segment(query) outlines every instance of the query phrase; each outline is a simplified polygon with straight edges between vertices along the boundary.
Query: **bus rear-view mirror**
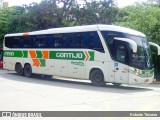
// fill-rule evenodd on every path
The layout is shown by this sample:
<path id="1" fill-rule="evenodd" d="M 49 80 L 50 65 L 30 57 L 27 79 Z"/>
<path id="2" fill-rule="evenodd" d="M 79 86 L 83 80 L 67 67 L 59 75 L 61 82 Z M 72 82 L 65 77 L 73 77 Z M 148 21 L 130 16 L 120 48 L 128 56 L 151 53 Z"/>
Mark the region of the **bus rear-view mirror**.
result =
<path id="1" fill-rule="evenodd" d="M 130 39 L 126 38 L 121 38 L 115 37 L 114 39 L 119 41 L 123 41 L 129 43 L 132 47 L 134 53 L 137 53 L 137 46 L 136 42 Z"/>
<path id="2" fill-rule="evenodd" d="M 156 47 L 158 51 L 158 55 L 160 55 L 160 46 L 158 44 L 151 42 L 149 42 L 149 45 Z"/>

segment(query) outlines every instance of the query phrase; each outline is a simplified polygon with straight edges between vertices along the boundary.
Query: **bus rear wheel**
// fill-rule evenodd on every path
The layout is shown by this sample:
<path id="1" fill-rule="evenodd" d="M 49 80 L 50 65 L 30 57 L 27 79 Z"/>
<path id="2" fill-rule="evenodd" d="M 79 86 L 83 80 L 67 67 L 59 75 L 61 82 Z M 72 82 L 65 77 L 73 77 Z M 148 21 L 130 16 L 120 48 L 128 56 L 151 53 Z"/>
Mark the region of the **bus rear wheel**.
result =
<path id="1" fill-rule="evenodd" d="M 25 64 L 24 71 L 24 75 L 27 77 L 31 77 L 32 75 L 32 68 L 28 63 L 26 66 Z"/>
<path id="2" fill-rule="evenodd" d="M 22 76 L 23 74 L 23 68 L 21 64 L 19 63 L 20 64 L 16 64 L 15 69 L 15 71 L 18 73 L 16 74 Z"/>
<path id="3" fill-rule="evenodd" d="M 105 86 L 106 84 L 104 80 L 104 76 L 102 71 L 98 69 L 96 70 L 95 70 L 91 73 L 90 77 L 91 81 L 94 86 Z"/>

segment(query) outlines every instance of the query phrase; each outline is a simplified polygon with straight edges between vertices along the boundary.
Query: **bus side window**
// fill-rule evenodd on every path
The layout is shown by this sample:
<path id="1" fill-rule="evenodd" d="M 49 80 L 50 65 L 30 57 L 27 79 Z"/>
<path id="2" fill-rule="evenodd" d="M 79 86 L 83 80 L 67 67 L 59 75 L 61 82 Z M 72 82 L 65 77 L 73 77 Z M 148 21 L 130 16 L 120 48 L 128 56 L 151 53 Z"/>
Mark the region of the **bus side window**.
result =
<path id="1" fill-rule="evenodd" d="M 103 52 L 104 54 L 104 51 L 101 41 L 97 32 L 95 32 L 94 35 L 95 39 L 94 37 L 94 42 L 95 46 L 94 44 L 95 50 L 96 50 L 100 52 Z"/>
<path id="2" fill-rule="evenodd" d="M 19 40 L 19 46 L 16 48 L 23 48 L 24 40 L 23 36 L 20 36 L 18 42 Z"/>
<path id="3" fill-rule="evenodd" d="M 73 47 L 78 48 L 85 48 L 84 42 L 85 44 L 84 34 L 82 33 L 75 33 L 75 40 L 74 38 L 75 42 L 75 46 Z"/>
<path id="4" fill-rule="evenodd" d="M 85 32 L 84 35 L 84 48 L 90 49 L 89 48 L 89 43 L 90 33 L 89 32 Z"/>
<path id="5" fill-rule="evenodd" d="M 30 36 L 25 36 L 23 39 L 23 44 L 24 48 L 31 48 L 31 43 Z"/>
<path id="6" fill-rule="evenodd" d="M 95 33 L 91 32 L 89 34 L 89 49 L 94 49 L 94 34 Z"/>
<path id="7" fill-rule="evenodd" d="M 22 40 L 21 37 L 13 37 L 12 40 L 13 38 L 12 47 L 13 48 L 20 48 L 20 45 L 22 41 L 20 40 Z"/>
<path id="8" fill-rule="evenodd" d="M 50 41 L 50 48 L 55 48 L 55 44 L 54 46 L 55 42 L 54 35 L 53 35 L 49 37 Z"/>
<path id="9" fill-rule="evenodd" d="M 5 47 L 12 48 L 12 41 L 13 43 L 12 37 L 5 37 Z"/>
<path id="10" fill-rule="evenodd" d="M 48 35 L 47 38 L 47 48 L 54 48 L 53 42 L 54 43 L 53 35 Z"/>
<path id="11" fill-rule="evenodd" d="M 55 48 L 63 48 L 63 34 L 55 34 L 54 36 L 53 34 L 53 39 L 52 46 Z"/>
<path id="12" fill-rule="evenodd" d="M 47 43 L 47 36 L 43 35 L 38 35 L 40 36 L 35 36 L 35 47 L 38 48 L 46 48 L 47 46 L 46 47 Z"/>
<path id="13" fill-rule="evenodd" d="M 67 36 L 68 42 L 68 48 L 75 48 L 75 33 L 72 33 L 68 34 L 68 38 Z"/>
<path id="14" fill-rule="evenodd" d="M 104 52 L 104 50 L 100 39 L 97 32 L 90 32 L 89 35 L 90 33 L 89 38 L 89 49 L 92 49 L 100 52 Z"/>

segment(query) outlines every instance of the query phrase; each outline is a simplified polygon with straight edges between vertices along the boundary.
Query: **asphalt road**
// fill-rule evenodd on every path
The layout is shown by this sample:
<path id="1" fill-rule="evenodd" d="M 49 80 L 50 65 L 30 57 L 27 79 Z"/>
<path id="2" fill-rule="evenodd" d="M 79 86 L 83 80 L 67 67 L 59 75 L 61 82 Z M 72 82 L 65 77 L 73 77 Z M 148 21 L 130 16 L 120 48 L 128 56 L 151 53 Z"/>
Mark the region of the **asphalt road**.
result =
<path id="1" fill-rule="evenodd" d="M 56 77 L 57 78 L 45 78 L 39 75 L 34 75 L 33 78 L 28 78 L 21 76 L 16 75 L 16 73 L 12 71 L 0 70 L 0 111 L 38 111 L 71 111 L 69 110 L 78 111 L 160 111 L 160 84 L 138 85 L 134 86 L 123 85 L 119 87 L 112 86 L 114 85 L 109 84 L 104 87 L 96 87 L 91 85 L 90 81 L 84 80 L 65 79 Z"/>

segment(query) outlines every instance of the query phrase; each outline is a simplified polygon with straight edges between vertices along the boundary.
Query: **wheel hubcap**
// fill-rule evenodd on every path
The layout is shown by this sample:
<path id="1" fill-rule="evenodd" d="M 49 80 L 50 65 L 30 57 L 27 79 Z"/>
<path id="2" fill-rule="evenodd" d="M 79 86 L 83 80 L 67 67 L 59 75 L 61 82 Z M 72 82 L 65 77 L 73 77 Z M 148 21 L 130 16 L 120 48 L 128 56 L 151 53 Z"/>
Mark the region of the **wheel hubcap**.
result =
<path id="1" fill-rule="evenodd" d="M 22 71 L 21 67 L 18 67 L 17 70 L 18 74 L 19 73 Z"/>
<path id="2" fill-rule="evenodd" d="M 30 73 L 30 69 L 28 68 L 26 68 L 26 72 L 29 73 Z"/>
<path id="3" fill-rule="evenodd" d="M 95 80 L 98 82 L 101 82 L 102 80 L 101 74 L 100 76 L 99 74 L 95 76 Z"/>

